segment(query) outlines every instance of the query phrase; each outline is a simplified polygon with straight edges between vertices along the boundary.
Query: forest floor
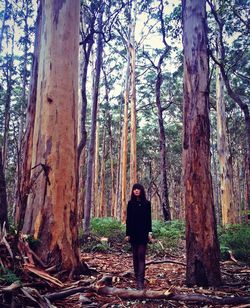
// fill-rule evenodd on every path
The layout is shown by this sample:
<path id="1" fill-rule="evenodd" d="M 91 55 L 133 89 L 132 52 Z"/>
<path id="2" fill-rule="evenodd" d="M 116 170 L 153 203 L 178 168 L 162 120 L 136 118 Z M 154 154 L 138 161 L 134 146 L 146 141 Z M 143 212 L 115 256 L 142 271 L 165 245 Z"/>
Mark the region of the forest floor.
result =
<path id="1" fill-rule="evenodd" d="M 221 304 L 209 304 L 205 302 L 199 301 L 199 295 L 202 295 L 223 298 L 229 298 L 250 296 L 250 267 L 233 260 L 221 262 L 221 268 L 223 284 L 220 288 L 203 288 L 199 287 L 189 288 L 185 285 L 185 258 L 184 251 L 179 251 L 178 255 L 168 255 L 160 259 L 152 255 L 147 255 L 146 265 L 146 274 L 145 291 L 152 290 L 164 292 L 167 291 L 179 294 L 184 295 L 183 300 L 159 299 L 124 299 L 118 296 L 106 295 L 100 295 L 96 293 L 90 293 L 90 292 L 73 295 L 66 299 L 53 303 L 58 307 L 112 307 L 116 308 L 127 307 L 218 307 L 250 307 L 250 303 L 233 305 Z M 126 289 L 128 291 L 137 289 L 133 273 L 131 253 L 121 250 L 110 253 L 102 253 L 98 252 L 92 253 L 82 253 L 82 261 L 86 262 L 90 268 L 95 271 L 95 275 L 91 277 L 93 284 L 105 275 L 112 276 L 112 286 L 116 288 Z M 90 299 L 91 303 L 81 301 L 81 296 L 85 296 Z M 195 303 L 191 301 L 190 295 L 198 295 Z M 160 263 L 153 263 L 158 260 Z"/>
<path id="2" fill-rule="evenodd" d="M 149 249 L 146 260 L 146 274 L 145 291 L 137 291 L 133 273 L 132 258 L 131 253 L 128 249 L 128 244 L 115 244 L 106 252 L 81 252 L 81 259 L 88 267 L 90 271 L 89 275 L 81 275 L 78 280 L 69 280 L 68 276 L 59 275 L 32 263 L 32 250 L 26 245 L 18 248 L 27 256 L 20 259 L 18 269 L 15 265 L 14 274 L 5 270 L 0 277 L 0 307 L 33 307 L 52 308 L 57 307 L 61 308 L 82 307 L 90 308 L 99 307 L 105 308 L 142 307 L 193 307 L 232 307 L 243 308 L 250 307 L 250 267 L 238 261 L 231 255 L 230 260 L 221 262 L 221 269 L 223 284 L 217 288 L 204 288 L 198 287 L 188 288 L 185 283 L 185 276 L 186 266 L 184 245 L 170 251 L 163 256 L 156 255 Z M 3 265 L 6 269 L 11 263 L 11 254 L 8 245 L 1 243 L 0 248 L 0 271 Z M 155 299 L 160 293 L 161 299 Z"/>

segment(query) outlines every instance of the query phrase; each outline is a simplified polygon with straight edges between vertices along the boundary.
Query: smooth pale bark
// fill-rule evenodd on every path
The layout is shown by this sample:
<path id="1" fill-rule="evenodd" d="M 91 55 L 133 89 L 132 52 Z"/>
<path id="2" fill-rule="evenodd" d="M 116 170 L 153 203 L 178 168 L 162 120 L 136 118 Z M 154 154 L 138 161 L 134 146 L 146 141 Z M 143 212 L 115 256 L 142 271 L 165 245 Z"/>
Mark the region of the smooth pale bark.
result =
<path id="1" fill-rule="evenodd" d="M 52 265 L 56 265 L 70 271 L 77 269 L 80 264 L 79 255 L 79 249 L 77 243 L 77 194 L 76 187 L 77 165 L 77 114 L 78 92 L 78 61 L 79 39 L 79 2 L 67 0 L 63 1 L 53 1 L 43 0 L 41 4 L 41 34 L 38 70 L 37 93 L 35 123 L 33 138 L 32 167 L 31 179 L 36 172 L 40 172 L 35 181 L 28 199 L 23 228 L 24 233 L 32 234 L 35 239 L 39 239 L 39 245 L 37 251 L 41 260 Z"/>
<path id="2" fill-rule="evenodd" d="M 93 217 L 100 217 L 99 198 L 98 188 L 99 178 L 99 122 L 97 122 L 96 133 L 95 153 L 94 171 L 93 188 L 93 210 L 92 208 Z"/>
<path id="3" fill-rule="evenodd" d="M 18 174 L 17 192 L 17 196 L 15 212 L 15 223 L 18 227 L 18 231 L 22 229 L 25 212 L 26 210 L 28 195 L 31 188 L 32 182 L 30 178 L 31 172 L 32 154 L 33 142 L 33 138 L 35 118 L 36 106 L 37 88 L 38 66 L 40 46 L 41 32 L 41 6 L 39 6 L 37 16 L 34 48 L 32 68 L 30 85 L 29 89 L 28 102 L 26 116 L 26 127 L 21 148 L 21 153 L 20 172 L 21 176 Z"/>
<path id="4" fill-rule="evenodd" d="M 107 209 L 105 206 L 105 183 L 106 161 L 106 127 L 103 128 L 102 145 L 102 157 L 101 161 L 100 180 L 99 203 L 100 213 L 100 217 L 104 217 L 107 216 Z"/>
<path id="5" fill-rule="evenodd" d="M 2 162 L 2 149 L 0 146 L 0 232 L 2 228 L 4 223 L 5 223 L 5 225 L 8 229 L 8 207 L 7 200 L 6 187 L 6 183 L 5 179 L 4 170 Z"/>
<path id="6" fill-rule="evenodd" d="M 198 285 L 201 286 L 217 286 L 221 284 L 221 278 L 219 260 L 219 245 L 217 236 L 210 166 L 210 145 L 209 140 L 210 134 L 209 111 L 208 101 L 209 93 L 207 36 L 206 13 L 206 0 L 182 0 L 183 31 L 184 63 L 184 129 L 183 152 L 183 163 L 184 201 L 186 213 L 186 238 L 187 260 L 186 280 L 188 286 Z"/>
<path id="7" fill-rule="evenodd" d="M 127 195 L 127 165 L 128 143 L 128 107 L 129 101 L 130 79 L 130 61 L 131 63 L 130 54 L 128 50 L 127 55 L 127 67 L 125 80 L 124 101 L 124 108 L 123 129 L 122 136 L 121 157 L 121 173 L 120 177 L 121 181 L 121 200 L 122 198 L 121 207 L 121 223 L 125 223 L 126 219 L 126 215 L 127 201 L 126 197 Z"/>
<path id="8" fill-rule="evenodd" d="M 214 55 L 211 52 L 211 56 L 214 61 L 220 68 L 221 73 L 227 90 L 228 95 L 233 99 L 243 112 L 245 121 L 246 131 L 247 156 L 247 169 L 248 167 L 246 182 L 247 195 L 246 199 L 248 211 L 250 208 L 250 113 L 248 103 L 244 101 L 241 97 L 233 88 L 228 75 L 225 63 L 226 54 L 223 37 L 224 23 L 218 13 L 216 9 L 216 5 L 214 5 L 212 1 L 208 1 L 213 15 L 218 25 L 219 46 L 221 55 L 221 59 L 216 59 Z"/>
<path id="9" fill-rule="evenodd" d="M 122 147 L 121 149 L 122 143 L 122 130 L 123 128 L 121 124 L 120 126 L 118 138 L 117 151 L 118 154 L 116 168 L 116 192 L 114 210 L 114 218 L 118 219 L 120 222 L 121 218 L 121 174 L 122 163 L 121 165 L 122 158 L 121 160 L 122 154 Z M 122 120 L 122 107 L 121 105 L 120 108 L 120 122 L 119 120 L 120 124 Z M 121 100 L 121 104 L 122 106 L 122 98 Z"/>
<path id="10" fill-rule="evenodd" d="M 110 166 L 111 186 L 111 195 L 108 202 L 108 204 L 110 200 L 111 205 L 110 208 L 110 213 L 111 217 L 114 217 L 115 199 L 116 199 L 115 188 L 115 181 L 114 168 L 113 147 L 112 125 L 112 121 L 111 110 L 109 103 L 109 96 L 110 88 L 108 82 L 108 77 L 106 72 L 104 68 L 103 69 L 105 88 L 105 97 L 106 105 L 105 107 L 106 113 L 103 118 L 106 118 L 106 123 L 105 130 L 107 126 L 107 131 L 109 139 L 108 145 L 109 147 L 109 154 Z M 104 138 L 102 142 L 105 142 Z M 107 151 L 106 147 L 104 151 Z M 106 214 L 107 215 L 108 211 Z"/>
<path id="11" fill-rule="evenodd" d="M 102 22 L 103 15 L 103 11 L 100 11 L 98 18 L 98 29 L 97 48 L 96 53 L 95 72 L 93 88 L 92 106 L 91 123 L 91 128 L 89 145 L 88 150 L 87 170 L 86 181 L 86 190 L 84 212 L 84 228 L 85 234 L 89 234 L 90 230 L 90 223 L 92 196 L 92 184 L 93 176 L 94 154 L 95 150 L 96 128 L 96 124 L 98 104 L 99 90 L 100 77 L 102 61 L 103 44 L 102 35 L 101 30 L 102 32 L 103 20 Z"/>
<path id="12" fill-rule="evenodd" d="M 121 219 L 122 223 L 125 223 L 126 219 L 126 209 L 127 205 L 126 201 L 127 187 L 127 161 L 128 141 L 128 92 L 129 91 L 125 90 L 124 99 L 124 116 L 123 127 L 122 142 L 122 146 L 121 173 L 121 194 L 122 198 L 121 209 Z"/>
<path id="13" fill-rule="evenodd" d="M 114 167 L 113 148 L 113 140 L 111 122 L 111 116 L 109 113 L 108 118 L 108 128 L 109 142 L 109 146 L 110 164 L 111 184 L 111 217 L 116 217 L 115 214 L 116 213 L 115 208 L 116 197 L 115 184 L 115 171 Z"/>
<path id="14" fill-rule="evenodd" d="M 224 84 L 222 76 L 219 67 L 216 67 L 216 96 L 217 118 L 217 146 L 219 163 L 220 171 L 220 191 L 222 214 L 222 225 L 231 224 L 236 223 L 236 210 L 234 204 L 233 194 L 232 169 L 232 158 L 230 154 L 226 128 L 226 117 L 224 95 Z"/>
<path id="15" fill-rule="evenodd" d="M 132 6 L 133 17 L 131 23 L 131 34 L 129 42 L 129 49 L 131 61 L 131 73 L 130 71 L 131 77 L 131 107 L 130 105 L 131 113 L 130 138 L 130 148 L 131 146 L 130 153 L 130 188 L 132 188 L 133 184 L 137 183 L 137 164 L 136 141 L 136 74 L 135 70 L 136 66 L 136 61 L 135 38 L 135 32 L 137 13 L 137 2 L 136 0 L 132 2 L 133 8 Z"/>

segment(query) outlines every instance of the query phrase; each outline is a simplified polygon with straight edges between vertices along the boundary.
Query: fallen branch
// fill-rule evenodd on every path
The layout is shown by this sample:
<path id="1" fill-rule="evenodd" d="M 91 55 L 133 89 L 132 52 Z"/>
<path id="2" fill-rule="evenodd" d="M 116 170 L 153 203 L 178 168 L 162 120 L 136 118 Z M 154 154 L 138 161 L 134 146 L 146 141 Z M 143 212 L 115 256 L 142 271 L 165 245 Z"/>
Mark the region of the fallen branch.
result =
<path id="1" fill-rule="evenodd" d="M 89 282 L 88 282 L 83 286 L 77 287 L 65 290 L 59 291 L 61 292 L 56 292 L 49 294 L 45 295 L 45 296 L 48 300 L 53 301 L 65 298 L 72 295 L 80 292 L 84 292 L 89 284 Z"/>
<path id="2" fill-rule="evenodd" d="M 163 259 L 165 260 L 155 260 L 147 262 L 146 261 L 146 266 L 148 265 L 155 264 L 170 263 L 177 264 L 182 266 L 186 266 L 186 264 L 181 262 L 168 259 Z"/>

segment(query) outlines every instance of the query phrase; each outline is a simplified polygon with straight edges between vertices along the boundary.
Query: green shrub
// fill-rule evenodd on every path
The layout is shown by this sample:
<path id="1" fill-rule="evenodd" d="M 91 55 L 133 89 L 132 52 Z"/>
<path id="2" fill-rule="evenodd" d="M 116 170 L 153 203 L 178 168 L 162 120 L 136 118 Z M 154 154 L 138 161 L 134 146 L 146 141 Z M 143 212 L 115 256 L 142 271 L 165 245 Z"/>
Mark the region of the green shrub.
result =
<path id="1" fill-rule="evenodd" d="M 172 222 L 156 221 L 154 220 L 152 225 L 153 235 L 156 240 L 157 238 L 157 241 L 155 241 L 147 247 L 150 254 L 155 254 L 160 257 L 162 257 L 168 253 L 173 253 L 178 247 L 179 249 L 181 238 L 182 240 L 185 236 L 185 227 L 184 222 L 180 221 L 170 221 Z"/>
<path id="2" fill-rule="evenodd" d="M 121 224 L 122 223 L 117 220 L 109 217 L 107 218 L 93 218 L 91 221 L 91 233 L 100 237 L 113 237 L 115 233 L 116 234 L 122 234 L 123 238 L 125 235 L 125 226 Z"/>
<path id="3" fill-rule="evenodd" d="M 230 225 L 224 228 L 218 228 L 218 232 L 222 259 L 224 259 L 228 258 L 228 250 L 231 250 L 235 258 L 241 261 L 242 261 L 246 262 L 250 264 L 250 226 L 248 225 Z"/>
<path id="4" fill-rule="evenodd" d="M 185 227 L 184 222 L 180 221 L 172 221 L 168 222 L 160 221 L 155 221 L 154 219 L 152 226 L 153 233 L 156 238 L 162 238 L 162 237 L 175 239 L 179 239 L 185 236 Z"/>

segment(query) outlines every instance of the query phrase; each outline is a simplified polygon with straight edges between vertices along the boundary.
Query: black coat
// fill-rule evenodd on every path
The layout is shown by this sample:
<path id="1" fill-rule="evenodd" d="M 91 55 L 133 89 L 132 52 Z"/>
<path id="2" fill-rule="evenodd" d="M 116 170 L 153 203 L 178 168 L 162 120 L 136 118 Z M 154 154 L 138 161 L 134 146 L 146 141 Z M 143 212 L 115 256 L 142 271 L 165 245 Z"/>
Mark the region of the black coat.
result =
<path id="1" fill-rule="evenodd" d="M 153 231 L 152 230 L 151 209 L 151 203 L 147 200 L 144 205 L 142 202 L 136 201 L 131 201 L 131 199 L 128 203 L 127 210 L 126 231 L 126 235 L 131 237 L 130 238 L 130 243 L 133 244 L 146 244 L 148 241 L 148 233 Z"/>

